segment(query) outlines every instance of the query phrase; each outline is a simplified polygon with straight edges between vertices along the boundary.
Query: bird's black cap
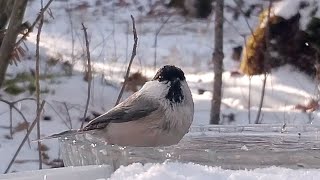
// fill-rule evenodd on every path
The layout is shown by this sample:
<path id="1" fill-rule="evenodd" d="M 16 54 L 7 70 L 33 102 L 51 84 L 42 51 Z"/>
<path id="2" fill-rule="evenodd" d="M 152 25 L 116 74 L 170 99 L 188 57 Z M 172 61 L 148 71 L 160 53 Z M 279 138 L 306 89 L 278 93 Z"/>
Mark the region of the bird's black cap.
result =
<path id="1" fill-rule="evenodd" d="M 156 74 L 152 80 L 158 80 L 159 82 L 166 81 L 173 81 L 177 79 L 178 77 L 181 81 L 185 80 L 184 72 L 179 68 L 175 66 L 171 65 L 165 65 L 165 66 L 158 70 Z"/>

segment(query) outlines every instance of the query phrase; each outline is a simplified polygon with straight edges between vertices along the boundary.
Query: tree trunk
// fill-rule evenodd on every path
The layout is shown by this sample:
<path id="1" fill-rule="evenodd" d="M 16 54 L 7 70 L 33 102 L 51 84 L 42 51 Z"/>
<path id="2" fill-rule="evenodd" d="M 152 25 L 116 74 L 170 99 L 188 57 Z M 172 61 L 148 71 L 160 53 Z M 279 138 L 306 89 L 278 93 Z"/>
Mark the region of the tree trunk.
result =
<path id="1" fill-rule="evenodd" d="M 219 124 L 220 118 L 220 110 L 222 94 L 222 83 L 223 61 L 224 56 L 223 51 L 223 25 L 224 17 L 223 13 L 224 5 L 224 0 L 218 0 L 216 1 L 215 16 L 215 32 L 214 37 L 215 35 L 214 43 L 215 43 L 214 47 L 214 51 L 212 59 L 214 67 L 214 74 L 213 91 L 213 95 L 211 105 L 211 107 L 210 124 Z"/>
<path id="2" fill-rule="evenodd" d="M 9 18 L 9 17 L 11 14 L 14 2 L 14 0 L 0 0 L 0 30 L 6 29 L 5 28 L 8 22 Z"/>
<path id="3" fill-rule="evenodd" d="M 12 52 L 13 52 L 15 45 L 16 40 L 19 33 L 23 18 L 27 3 L 28 0 L 15 0 L 12 12 L 10 18 L 10 22 L 8 26 L 8 29 L 6 33 L 0 48 L 0 87 L 1 87 L 4 81 L 7 68 L 8 67 Z"/>

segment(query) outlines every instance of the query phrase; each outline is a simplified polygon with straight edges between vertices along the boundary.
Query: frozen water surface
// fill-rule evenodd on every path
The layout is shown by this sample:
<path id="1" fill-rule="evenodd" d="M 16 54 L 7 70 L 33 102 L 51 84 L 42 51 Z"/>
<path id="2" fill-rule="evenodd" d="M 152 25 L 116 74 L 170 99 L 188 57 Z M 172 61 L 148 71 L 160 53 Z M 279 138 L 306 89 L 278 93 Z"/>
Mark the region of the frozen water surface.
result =
<path id="1" fill-rule="evenodd" d="M 122 165 L 127 165 L 135 162 L 148 163 L 154 163 L 167 161 L 192 162 L 205 165 L 216 166 L 220 166 L 227 169 L 238 169 L 264 167 L 272 166 L 272 165 L 291 168 L 320 168 L 320 148 L 319 133 L 320 127 L 312 125 L 292 125 L 288 126 L 282 125 L 262 125 L 240 126 L 219 126 L 200 126 L 192 127 L 190 131 L 179 144 L 173 146 L 161 147 L 122 147 L 115 145 L 110 145 L 88 134 L 62 138 L 60 140 L 64 162 L 66 166 L 94 165 L 109 164 L 115 169 Z"/>

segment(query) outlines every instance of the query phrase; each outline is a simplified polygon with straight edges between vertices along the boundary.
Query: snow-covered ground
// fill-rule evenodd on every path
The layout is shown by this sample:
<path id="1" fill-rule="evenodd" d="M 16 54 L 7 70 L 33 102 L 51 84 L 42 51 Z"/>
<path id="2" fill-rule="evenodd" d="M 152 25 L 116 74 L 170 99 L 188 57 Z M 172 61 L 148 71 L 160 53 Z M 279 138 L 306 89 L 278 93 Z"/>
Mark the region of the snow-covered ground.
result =
<path id="1" fill-rule="evenodd" d="M 130 6 L 117 6 L 111 1 L 98 0 L 94 1 L 84 0 L 80 1 L 71 0 L 69 1 L 54 1 L 51 6 L 53 18 L 46 14 L 45 21 L 41 35 L 41 65 L 42 73 L 46 72 L 59 75 L 51 79 L 41 80 L 41 88 L 50 91 L 41 95 L 46 102 L 43 116 L 51 116 L 51 121 L 41 121 L 41 135 L 45 136 L 72 128 L 78 128 L 84 112 L 87 93 L 87 84 L 83 79 L 83 75 L 85 56 L 85 48 L 81 23 L 83 22 L 88 29 L 91 54 L 95 76 L 93 85 L 89 111 L 103 112 L 113 107 L 119 91 L 131 53 L 133 41 L 131 20 L 130 15 L 135 17 L 139 40 L 136 58 L 133 63 L 132 72 L 138 71 L 150 78 L 154 75 L 156 69 L 166 64 L 173 64 L 183 69 L 192 92 L 195 104 L 195 113 L 193 125 L 208 125 L 211 102 L 213 77 L 211 61 L 213 49 L 213 41 L 214 25 L 213 16 L 208 20 L 199 20 L 182 17 L 178 14 L 162 16 L 151 16 L 147 14 L 150 7 L 147 1 L 130 1 Z M 303 112 L 293 109 L 295 105 L 304 103 L 316 95 L 317 87 L 314 80 L 296 71 L 290 66 L 286 66 L 277 69 L 268 75 L 265 98 L 260 122 L 264 124 L 320 124 L 320 112 Z M 226 116 L 234 114 L 234 121 L 223 120 L 222 124 L 231 124 L 236 125 L 254 123 L 260 100 L 263 76 L 253 76 L 251 80 L 251 88 L 250 107 L 248 107 L 249 80 L 247 76 L 231 76 L 229 71 L 235 69 L 236 65 L 231 59 L 232 47 L 244 44 L 243 34 L 250 35 L 250 30 L 243 16 L 236 21 L 232 19 L 232 13 L 226 10 L 226 19 L 224 29 L 224 51 L 225 55 L 224 64 L 223 85 L 222 114 Z M 120 168 L 111 178 L 116 179 L 125 179 L 129 178 L 146 179 L 164 178 L 179 179 L 200 179 L 213 177 L 219 179 L 288 179 L 302 177 L 309 180 L 320 174 L 315 170 L 292 170 L 272 167 L 267 169 L 259 169 L 251 171 L 239 171 L 223 170 L 217 167 L 205 167 L 201 165 L 169 163 L 143 166 L 138 164 Z M 4 172 L 26 131 L 15 132 L 12 139 L 5 138 L 9 133 L 9 106 L 0 102 L 0 144 L 0 172 Z M 10 171 L 19 171 L 32 170 L 38 168 L 36 143 L 31 143 L 31 149 L 25 144 L 17 159 L 20 163 L 14 164 Z M 30 35 L 26 43 L 28 50 L 26 58 L 17 66 L 9 66 L 8 74 L 28 71 L 36 66 L 34 60 L 36 36 L 36 31 Z M 65 76 L 60 63 L 48 68 L 45 62 L 51 58 L 74 62 L 74 76 Z M 24 101 L 16 104 L 30 123 L 35 117 L 35 104 L 31 101 Z M 57 140 L 43 142 L 48 148 L 47 154 L 50 161 L 61 156 Z M 25 20 L 33 21 L 40 8 L 40 1 L 30 1 L 26 13 Z M 27 92 L 14 97 L 0 91 L 2 99 L 12 101 L 25 97 L 34 97 Z M 24 120 L 14 111 L 13 126 L 15 127 Z M 258 17 L 256 13 L 248 21 L 251 27 L 256 26 Z M 155 47 L 155 33 L 164 24 L 157 40 L 157 47 Z M 235 6 L 233 0 L 226 0 L 227 4 Z M 32 133 L 30 139 L 36 139 L 36 133 Z M 198 93 L 199 88 L 206 91 L 202 94 Z M 159 6 L 158 11 L 167 11 Z M 156 63 L 154 56 L 157 50 Z M 168 22 L 163 24 L 168 17 Z M 259 1 L 251 1 L 252 4 Z M 71 124 L 68 120 L 70 115 Z"/>
<path id="2" fill-rule="evenodd" d="M 166 179 L 183 180 L 187 179 L 194 180 L 209 180 L 213 179 L 218 180 L 257 180 L 255 179 L 264 180 L 272 179 L 277 180 L 298 180 L 302 179 L 307 180 L 313 180 L 318 178 L 320 174 L 318 170 L 309 169 L 305 170 L 295 170 L 284 168 L 273 167 L 250 170 L 238 170 L 238 171 L 222 169 L 218 167 L 212 167 L 199 165 L 191 163 L 184 164 L 171 162 L 167 162 L 162 164 L 147 164 L 143 165 L 136 163 L 125 167 L 123 166 L 116 171 L 112 175 L 108 166 L 94 166 L 69 168 L 52 169 L 48 170 L 24 172 L 6 175 L 0 175 L 0 179 L 13 180 L 53 180 L 57 179 L 64 180 L 68 180 L 73 178 L 79 180 L 152 180 L 161 180 Z"/>
<path id="3" fill-rule="evenodd" d="M 261 169 L 247 170 L 225 170 L 218 167 L 214 167 L 197 165 L 192 163 L 185 164 L 175 163 L 164 163 L 162 164 L 148 164 L 144 165 L 138 164 L 133 164 L 126 167 L 121 167 L 111 176 L 110 180 L 118 180 L 122 179 L 131 180 L 161 180 L 166 179 L 183 180 L 187 179 L 194 180 L 209 180 L 213 179 L 218 180 L 267 180 L 271 179 L 276 180 L 301 180 L 299 179 L 310 180 L 316 179 L 319 177 L 320 173 L 318 170 L 295 170 L 283 168 L 273 167 L 265 168 Z"/>

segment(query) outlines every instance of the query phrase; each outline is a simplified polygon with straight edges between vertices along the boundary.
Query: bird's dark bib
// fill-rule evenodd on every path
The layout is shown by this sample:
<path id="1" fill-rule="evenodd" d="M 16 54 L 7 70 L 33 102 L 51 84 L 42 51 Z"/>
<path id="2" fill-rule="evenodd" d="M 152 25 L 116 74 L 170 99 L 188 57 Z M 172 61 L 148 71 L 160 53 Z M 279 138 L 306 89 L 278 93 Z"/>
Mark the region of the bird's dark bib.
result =
<path id="1" fill-rule="evenodd" d="M 180 103 L 182 102 L 184 98 L 183 93 L 181 87 L 181 81 L 185 81 L 185 77 L 183 72 L 181 69 L 171 65 L 166 65 L 158 71 L 153 79 L 154 80 L 156 80 L 160 82 L 165 82 L 169 87 L 168 93 L 166 96 L 167 99 L 170 100 L 171 104 L 176 103 Z"/>
<path id="2" fill-rule="evenodd" d="M 167 99 L 171 101 L 169 102 L 176 103 L 181 103 L 183 101 L 184 97 L 182 92 L 181 85 L 180 81 L 176 81 L 178 82 L 167 82 L 172 84 L 171 85 L 169 89 L 168 94 L 166 96 Z"/>

